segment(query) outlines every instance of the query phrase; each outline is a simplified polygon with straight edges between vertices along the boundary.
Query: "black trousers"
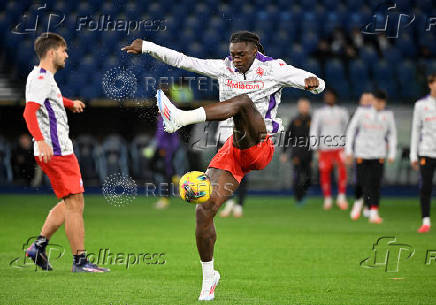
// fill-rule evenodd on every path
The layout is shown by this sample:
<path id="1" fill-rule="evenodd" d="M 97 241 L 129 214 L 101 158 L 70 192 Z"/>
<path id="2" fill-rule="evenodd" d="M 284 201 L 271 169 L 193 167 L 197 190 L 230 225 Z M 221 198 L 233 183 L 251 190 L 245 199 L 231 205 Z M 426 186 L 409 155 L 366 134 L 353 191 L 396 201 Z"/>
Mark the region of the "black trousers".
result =
<path id="1" fill-rule="evenodd" d="M 380 191 L 384 168 L 384 159 L 365 159 L 357 158 L 356 163 L 356 167 L 357 177 L 359 182 L 362 187 L 363 195 L 364 202 L 366 206 L 371 207 L 378 207 L 380 199 Z"/>
<path id="2" fill-rule="evenodd" d="M 422 217 L 430 217 L 430 208 L 432 191 L 433 183 L 433 178 L 436 167 L 436 158 L 427 157 L 421 156 L 423 157 L 419 157 L 420 171 L 420 197 L 421 211 Z"/>
<path id="3" fill-rule="evenodd" d="M 306 195 L 307 191 L 311 184 L 311 175 L 312 177 L 311 168 L 311 156 L 293 156 L 292 159 L 293 163 L 294 175 L 293 183 L 294 195 L 296 201 L 301 201 L 304 197 Z"/>
<path id="4" fill-rule="evenodd" d="M 363 188 L 359 178 L 357 174 L 357 162 L 355 165 L 355 185 L 354 189 L 355 193 L 355 199 L 357 200 L 363 198 Z M 367 206 L 368 208 L 370 207 L 368 206 Z"/>

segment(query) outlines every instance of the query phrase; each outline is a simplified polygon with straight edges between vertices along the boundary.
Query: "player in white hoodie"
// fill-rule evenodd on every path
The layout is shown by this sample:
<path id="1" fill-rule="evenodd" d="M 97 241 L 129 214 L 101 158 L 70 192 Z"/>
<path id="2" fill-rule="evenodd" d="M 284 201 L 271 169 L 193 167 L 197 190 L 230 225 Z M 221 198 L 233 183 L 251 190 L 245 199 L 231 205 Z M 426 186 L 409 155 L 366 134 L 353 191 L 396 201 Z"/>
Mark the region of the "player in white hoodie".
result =
<path id="1" fill-rule="evenodd" d="M 371 108 L 363 109 L 356 112 L 349 125 L 347 132 L 346 152 L 348 165 L 352 163 L 352 158 L 356 157 L 356 169 L 358 177 L 363 189 L 363 194 L 365 205 L 370 206 L 370 211 L 369 222 L 378 224 L 383 221 L 378 212 L 379 205 L 381 181 L 382 181 L 385 160 L 387 157 L 388 163 L 393 163 L 396 155 L 397 143 L 397 134 L 393 112 L 385 109 L 387 97 L 383 91 L 378 90 L 374 92 L 374 100 Z M 351 216 L 353 220 L 358 220 L 362 206 L 354 204 Z"/>

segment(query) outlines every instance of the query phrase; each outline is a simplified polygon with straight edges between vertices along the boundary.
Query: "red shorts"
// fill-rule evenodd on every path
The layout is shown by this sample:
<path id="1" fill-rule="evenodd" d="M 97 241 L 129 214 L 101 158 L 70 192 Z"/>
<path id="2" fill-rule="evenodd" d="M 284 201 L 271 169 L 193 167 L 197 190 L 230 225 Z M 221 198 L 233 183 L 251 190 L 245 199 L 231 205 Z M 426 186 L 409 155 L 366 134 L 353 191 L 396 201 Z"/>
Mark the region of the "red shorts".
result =
<path id="1" fill-rule="evenodd" d="M 331 170 L 336 163 L 337 166 L 341 166 L 345 165 L 345 154 L 344 149 L 333 149 L 331 150 L 319 150 L 319 160 L 318 158 L 319 168 L 322 170 Z"/>
<path id="2" fill-rule="evenodd" d="M 67 196 L 71 194 L 78 194 L 84 192 L 83 182 L 81 176 L 79 164 L 75 154 L 65 156 L 53 156 L 48 163 L 40 162 L 39 157 L 35 155 L 35 159 L 37 163 L 48 177 L 50 181 L 55 194 L 59 199 Z"/>
<path id="3" fill-rule="evenodd" d="M 267 135 L 264 141 L 262 141 L 256 145 L 246 149 L 240 149 L 233 146 L 233 135 L 227 139 L 227 140 L 211 161 L 208 167 L 220 169 L 230 172 L 239 183 L 245 175 L 252 170 L 262 170 L 269 164 L 272 159 L 274 151 L 274 146 L 271 140 L 271 136 Z"/>

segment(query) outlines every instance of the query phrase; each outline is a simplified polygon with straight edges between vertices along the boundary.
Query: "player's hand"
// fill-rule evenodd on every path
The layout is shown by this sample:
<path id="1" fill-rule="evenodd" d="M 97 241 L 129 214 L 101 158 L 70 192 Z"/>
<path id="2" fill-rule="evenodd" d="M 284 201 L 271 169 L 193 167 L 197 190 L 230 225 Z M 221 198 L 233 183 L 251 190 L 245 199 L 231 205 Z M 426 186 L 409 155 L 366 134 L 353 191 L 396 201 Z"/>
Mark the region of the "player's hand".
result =
<path id="1" fill-rule="evenodd" d="M 353 163 L 353 156 L 351 155 L 347 155 L 345 161 L 346 164 L 348 165 L 352 165 Z"/>
<path id="2" fill-rule="evenodd" d="M 282 163 L 286 163 L 288 159 L 286 154 L 281 154 L 280 157 L 280 162 Z"/>
<path id="3" fill-rule="evenodd" d="M 418 161 L 413 161 L 412 163 L 411 161 L 411 165 L 413 169 L 413 170 L 418 171 L 419 170 Z"/>
<path id="4" fill-rule="evenodd" d="M 305 84 L 305 89 L 307 90 L 311 90 L 317 88 L 319 85 L 319 81 L 317 77 L 309 77 L 304 80 Z"/>
<path id="5" fill-rule="evenodd" d="M 137 54 L 141 54 L 142 52 L 142 46 L 143 40 L 141 39 L 136 39 L 128 46 L 126 46 L 121 49 L 122 51 L 126 51 L 128 53 Z"/>
<path id="6" fill-rule="evenodd" d="M 388 163 L 390 164 L 394 163 L 395 159 L 393 158 L 388 158 Z"/>
<path id="7" fill-rule="evenodd" d="M 72 105 L 71 111 L 74 113 L 79 113 L 83 112 L 83 111 L 86 106 L 84 103 L 79 100 L 74 100 L 73 103 L 73 107 Z"/>
<path id="8" fill-rule="evenodd" d="M 39 158 L 40 162 L 48 163 L 51 159 L 53 155 L 53 150 L 51 146 L 47 144 L 44 140 L 40 141 L 36 141 L 36 142 L 38 146 L 39 154 Z"/>

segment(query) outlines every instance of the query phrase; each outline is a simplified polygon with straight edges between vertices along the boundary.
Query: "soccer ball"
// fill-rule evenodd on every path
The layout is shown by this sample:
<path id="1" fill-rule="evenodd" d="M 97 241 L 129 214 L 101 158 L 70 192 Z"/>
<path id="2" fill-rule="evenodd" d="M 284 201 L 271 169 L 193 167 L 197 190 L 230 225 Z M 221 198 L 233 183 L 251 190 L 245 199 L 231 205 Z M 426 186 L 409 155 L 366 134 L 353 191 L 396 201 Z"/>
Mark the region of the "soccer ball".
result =
<path id="1" fill-rule="evenodd" d="M 195 204 L 203 203 L 209 200 L 211 192 L 211 186 L 209 178 L 207 177 L 205 173 L 197 171 L 192 171 L 186 173 L 180 180 L 179 185 L 179 189 L 180 197 L 184 200 L 190 203 Z"/>

